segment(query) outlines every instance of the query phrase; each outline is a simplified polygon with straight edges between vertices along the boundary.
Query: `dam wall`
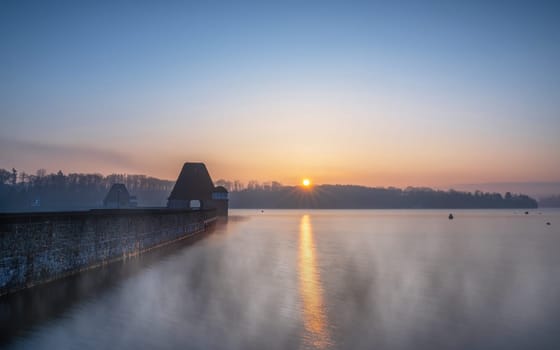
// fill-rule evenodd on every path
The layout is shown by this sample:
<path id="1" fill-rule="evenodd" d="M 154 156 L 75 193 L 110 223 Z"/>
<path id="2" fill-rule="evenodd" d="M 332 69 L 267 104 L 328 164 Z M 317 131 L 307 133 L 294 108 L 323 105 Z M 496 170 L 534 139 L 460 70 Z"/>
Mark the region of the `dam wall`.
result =
<path id="1" fill-rule="evenodd" d="M 179 210 L 159 209 L 122 209 L 94 210 L 79 212 L 59 212 L 0 214 L 0 295 L 73 274 L 91 268 L 136 255 L 142 252 L 189 237 L 205 230 L 216 221 L 216 210 Z"/>

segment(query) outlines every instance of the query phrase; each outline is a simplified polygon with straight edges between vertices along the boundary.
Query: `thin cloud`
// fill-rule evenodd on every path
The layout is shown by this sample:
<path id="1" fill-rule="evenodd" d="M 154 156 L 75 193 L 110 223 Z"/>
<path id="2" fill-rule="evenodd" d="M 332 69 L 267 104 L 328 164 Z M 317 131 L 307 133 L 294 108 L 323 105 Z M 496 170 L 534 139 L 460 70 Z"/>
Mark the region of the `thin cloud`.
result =
<path id="1" fill-rule="evenodd" d="M 0 139 L 0 166 L 5 167 L 18 166 L 27 170 L 33 171 L 39 168 L 45 168 L 53 170 L 66 169 L 73 171 L 90 171 L 103 172 L 104 170 L 115 171 L 131 170 L 137 167 L 129 156 L 124 153 L 118 151 L 81 145 L 62 144 L 6 139 Z"/>

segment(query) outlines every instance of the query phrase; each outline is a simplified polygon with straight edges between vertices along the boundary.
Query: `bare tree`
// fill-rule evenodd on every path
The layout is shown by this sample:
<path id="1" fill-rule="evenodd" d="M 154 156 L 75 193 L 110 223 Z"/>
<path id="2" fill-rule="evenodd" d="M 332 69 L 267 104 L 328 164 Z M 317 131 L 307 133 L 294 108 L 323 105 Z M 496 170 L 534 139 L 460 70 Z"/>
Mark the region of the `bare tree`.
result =
<path id="1" fill-rule="evenodd" d="M 16 169 L 14 168 L 12 168 L 12 185 L 14 185 L 14 187 L 17 183 L 17 175 L 18 173 Z"/>

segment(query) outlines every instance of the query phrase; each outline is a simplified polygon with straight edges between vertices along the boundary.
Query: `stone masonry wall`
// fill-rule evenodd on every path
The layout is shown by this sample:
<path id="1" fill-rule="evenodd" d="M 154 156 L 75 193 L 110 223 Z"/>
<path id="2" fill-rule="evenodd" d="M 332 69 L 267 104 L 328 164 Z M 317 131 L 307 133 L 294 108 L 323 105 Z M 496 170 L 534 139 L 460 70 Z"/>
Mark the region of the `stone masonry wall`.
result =
<path id="1" fill-rule="evenodd" d="M 0 214 L 0 295 L 65 276 L 90 268 L 135 255 L 158 246 L 188 237 L 193 234 L 202 231 L 215 220 L 215 210 L 190 211 L 163 209 L 116 209 L 114 210 L 93 210 L 85 212 L 30 213 Z"/>

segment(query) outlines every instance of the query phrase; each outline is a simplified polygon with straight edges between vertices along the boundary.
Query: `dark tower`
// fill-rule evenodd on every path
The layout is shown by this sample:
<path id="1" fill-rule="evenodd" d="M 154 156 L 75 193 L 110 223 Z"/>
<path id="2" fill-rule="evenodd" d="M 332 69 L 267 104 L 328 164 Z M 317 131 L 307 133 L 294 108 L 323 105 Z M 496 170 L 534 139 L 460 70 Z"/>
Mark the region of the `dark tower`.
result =
<path id="1" fill-rule="evenodd" d="M 205 209 L 216 208 L 218 216 L 228 216 L 228 191 L 222 186 L 215 187 L 204 163 L 191 163 L 187 162 L 184 165 L 173 189 L 168 199 L 167 207 L 175 209 Z"/>
<path id="2" fill-rule="evenodd" d="M 208 204 L 211 204 L 214 187 L 212 180 L 204 163 L 188 163 L 187 161 L 184 165 L 173 189 L 168 199 L 168 208 L 180 209 L 193 208 L 209 208 Z"/>

